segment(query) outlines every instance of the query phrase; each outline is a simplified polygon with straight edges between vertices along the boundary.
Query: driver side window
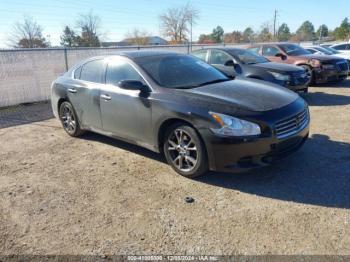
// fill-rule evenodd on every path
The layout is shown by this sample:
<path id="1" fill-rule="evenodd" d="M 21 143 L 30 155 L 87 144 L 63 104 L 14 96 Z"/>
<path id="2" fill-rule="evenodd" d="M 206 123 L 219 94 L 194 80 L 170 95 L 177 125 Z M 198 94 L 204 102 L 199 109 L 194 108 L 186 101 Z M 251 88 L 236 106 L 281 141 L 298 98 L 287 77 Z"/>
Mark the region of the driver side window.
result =
<path id="1" fill-rule="evenodd" d="M 143 80 L 139 73 L 128 63 L 124 61 L 120 60 L 116 60 L 114 61 L 110 61 L 108 64 L 106 74 L 106 84 L 117 84 L 121 81 L 126 80 L 131 80 L 142 81 L 143 83 Z"/>
<path id="2" fill-rule="evenodd" d="M 262 54 L 265 56 L 274 56 L 279 53 L 281 53 L 278 48 L 271 46 L 264 46 L 262 50 Z"/>
<path id="3" fill-rule="evenodd" d="M 216 65 L 225 65 L 226 62 L 234 60 L 229 55 L 222 51 L 216 50 L 212 50 L 211 53 L 211 64 Z"/>

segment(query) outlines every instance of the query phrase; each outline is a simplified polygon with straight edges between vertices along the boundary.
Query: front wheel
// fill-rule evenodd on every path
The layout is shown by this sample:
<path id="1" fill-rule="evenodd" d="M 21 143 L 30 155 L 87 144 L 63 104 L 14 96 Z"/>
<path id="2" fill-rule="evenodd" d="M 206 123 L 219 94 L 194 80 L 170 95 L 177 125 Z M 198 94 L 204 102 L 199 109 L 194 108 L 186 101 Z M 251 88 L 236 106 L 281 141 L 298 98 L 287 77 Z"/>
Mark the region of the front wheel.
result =
<path id="1" fill-rule="evenodd" d="M 310 79 L 308 83 L 306 84 L 309 85 L 314 83 L 314 76 L 313 71 L 311 67 L 307 65 L 302 65 L 302 66 L 304 69 L 306 73 L 306 74 L 309 78 Z"/>
<path id="2" fill-rule="evenodd" d="M 175 171 L 183 176 L 190 178 L 196 177 L 202 175 L 208 171 L 208 164 L 206 152 L 205 147 L 198 134 L 191 126 L 182 124 L 175 124 L 168 129 L 165 135 L 165 140 L 163 144 L 163 150 L 168 163 Z"/>

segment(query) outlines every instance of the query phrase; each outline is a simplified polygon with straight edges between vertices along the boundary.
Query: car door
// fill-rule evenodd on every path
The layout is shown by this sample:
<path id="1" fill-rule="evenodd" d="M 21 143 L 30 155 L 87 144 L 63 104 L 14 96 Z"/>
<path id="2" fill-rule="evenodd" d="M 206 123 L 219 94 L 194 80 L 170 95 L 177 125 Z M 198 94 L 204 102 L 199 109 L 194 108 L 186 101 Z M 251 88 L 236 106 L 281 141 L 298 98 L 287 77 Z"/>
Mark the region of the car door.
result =
<path id="1" fill-rule="evenodd" d="M 120 57 L 107 60 L 106 77 L 106 84 L 101 88 L 100 99 L 100 104 L 103 130 L 116 136 L 127 139 L 139 142 L 144 142 L 149 140 L 152 125 L 151 120 L 151 108 L 148 96 L 140 93 L 140 90 L 127 90 L 119 87 L 118 82 L 125 80 L 135 80 L 145 82 L 141 75 L 131 63 L 125 58 Z"/>
<path id="2" fill-rule="evenodd" d="M 284 62 L 281 57 L 275 56 L 278 54 L 282 54 L 282 52 L 278 47 L 270 45 L 264 45 L 262 48 L 262 55 L 267 58 L 271 61 L 273 62 L 277 62 L 279 63 Z"/>
<path id="3" fill-rule="evenodd" d="M 67 92 L 69 100 L 72 104 L 78 116 L 79 121 L 83 127 L 88 128 L 96 128 L 100 129 L 102 125 L 100 114 L 99 100 L 100 92 L 104 75 L 105 67 L 103 59 L 97 59 L 95 60 L 89 61 L 78 68 L 74 72 L 74 79 L 71 85 L 67 88 Z"/>
<path id="4" fill-rule="evenodd" d="M 209 63 L 213 66 L 215 67 L 228 76 L 231 77 L 237 76 L 237 72 L 235 70 L 234 66 L 235 62 L 234 58 L 227 53 L 221 50 L 216 50 L 214 49 L 210 51 Z"/>

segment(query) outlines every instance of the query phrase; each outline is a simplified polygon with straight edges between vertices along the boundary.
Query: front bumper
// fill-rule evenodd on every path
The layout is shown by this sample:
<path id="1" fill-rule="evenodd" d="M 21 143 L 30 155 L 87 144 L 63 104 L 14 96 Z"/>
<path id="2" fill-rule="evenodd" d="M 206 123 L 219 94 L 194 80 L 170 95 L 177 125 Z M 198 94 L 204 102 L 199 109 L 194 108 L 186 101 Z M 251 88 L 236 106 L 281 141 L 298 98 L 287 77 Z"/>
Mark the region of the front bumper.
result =
<path id="1" fill-rule="evenodd" d="M 209 166 L 212 171 L 225 172 L 238 172 L 245 171 L 269 165 L 277 161 L 286 157 L 300 148 L 308 138 L 309 130 L 309 124 L 305 128 L 298 133 L 290 137 L 283 139 L 279 139 L 271 137 L 269 138 L 261 138 L 241 139 L 235 138 L 219 137 L 209 133 L 209 129 L 206 138 L 209 160 Z"/>
<path id="2" fill-rule="evenodd" d="M 287 88 L 295 92 L 302 91 L 303 91 L 308 88 L 310 82 L 310 78 L 304 77 L 306 78 L 302 78 L 292 77 L 290 81 L 285 81 L 275 80 L 275 83 Z"/>
<path id="3" fill-rule="evenodd" d="M 314 69 L 315 81 L 316 84 L 320 84 L 324 83 L 341 81 L 347 78 L 349 73 L 349 71 L 347 70 L 342 71 L 338 70 L 324 70 L 320 68 L 318 69 Z"/>
<path id="4" fill-rule="evenodd" d="M 310 122 L 310 116 L 303 100 L 300 97 L 296 102 L 276 110 L 266 111 L 256 118 L 260 124 L 262 129 L 262 135 L 255 137 L 228 137 L 216 135 L 208 128 L 199 129 L 200 134 L 205 144 L 207 151 L 210 170 L 222 172 L 239 172 L 266 166 L 285 157 L 298 150 L 305 142 L 308 138 Z M 288 125 L 294 126 L 290 120 L 298 119 L 302 121 L 304 114 L 301 113 L 307 110 L 307 121 L 301 124 L 300 128 L 289 133 L 281 132 Z"/>

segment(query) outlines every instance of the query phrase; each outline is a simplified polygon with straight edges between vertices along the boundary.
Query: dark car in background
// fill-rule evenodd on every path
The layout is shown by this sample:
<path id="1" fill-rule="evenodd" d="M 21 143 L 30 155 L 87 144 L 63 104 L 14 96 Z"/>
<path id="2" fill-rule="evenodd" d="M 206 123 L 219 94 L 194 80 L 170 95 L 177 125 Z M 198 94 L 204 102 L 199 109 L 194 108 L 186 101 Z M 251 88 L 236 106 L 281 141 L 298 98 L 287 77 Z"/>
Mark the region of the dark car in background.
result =
<path id="1" fill-rule="evenodd" d="M 347 78 L 349 70 L 347 60 L 338 57 L 326 55 L 314 55 L 299 45 L 291 43 L 267 43 L 265 44 L 260 44 L 249 47 L 248 49 L 264 56 L 270 60 L 276 62 L 296 65 L 304 67 L 311 79 L 311 83 L 320 84 L 318 83 L 334 82 L 341 81 Z"/>
<path id="2" fill-rule="evenodd" d="M 248 50 L 236 48 L 211 48 L 207 49 L 202 49 L 192 52 L 193 55 L 214 66 L 229 77 L 240 76 L 268 81 L 285 87 L 294 91 L 300 91 L 307 92 L 310 79 L 303 68 L 291 65 L 287 65 L 271 62 L 266 58 Z"/>
<path id="3" fill-rule="evenodd" d="M 309 128 L 309 113 L 307 103 L 295 93 L 267 82 L 250 79 L 238 79 L 232 80 L 210 65 L 192 56 L 174 53 L 149 51 L 139 52 L 121 52 L 117 55 L 96 57 L 83 61 L 53 82 L 51 99 L 54 115 L 60 120 L 65 131 L 71 136 L 80 136 L 85 129 L 130 142 L 157 152 L 163 152 L 167 161 L 180 175 L 192 177 L 204 174 L 208 169 L 219 171 L 233 171 L 246 170 L 267 165 L 299 149 L 308 138 Z"/>

